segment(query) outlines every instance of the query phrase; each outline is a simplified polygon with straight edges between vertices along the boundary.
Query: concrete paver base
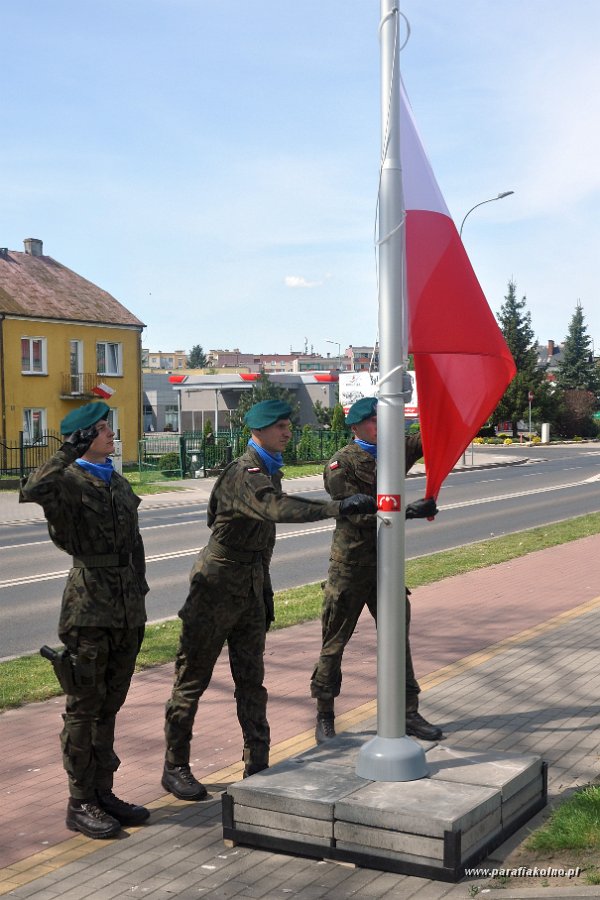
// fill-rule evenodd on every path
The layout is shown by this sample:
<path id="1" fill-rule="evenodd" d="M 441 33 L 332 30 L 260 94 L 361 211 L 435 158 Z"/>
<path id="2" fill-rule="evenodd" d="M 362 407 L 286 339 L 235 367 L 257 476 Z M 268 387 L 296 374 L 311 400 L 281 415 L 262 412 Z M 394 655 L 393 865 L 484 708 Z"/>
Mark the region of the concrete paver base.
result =
<path id="1" fill-rule="evenodd" d="M 354 765 L 361 746 L 373 737 L 371 731 L 339 736 L 327 743 L 230 786 L 223 796 L 223 838 L 239 844 L 347 862 L 378 869 L 454 882 L 463 876 L 466 867 L 475 865 L 546 804 L 546 767 L 539 756 L 432 746 L 425 753 L 429 777 L 403 782 L 378 782 L 358 777 Z"/>

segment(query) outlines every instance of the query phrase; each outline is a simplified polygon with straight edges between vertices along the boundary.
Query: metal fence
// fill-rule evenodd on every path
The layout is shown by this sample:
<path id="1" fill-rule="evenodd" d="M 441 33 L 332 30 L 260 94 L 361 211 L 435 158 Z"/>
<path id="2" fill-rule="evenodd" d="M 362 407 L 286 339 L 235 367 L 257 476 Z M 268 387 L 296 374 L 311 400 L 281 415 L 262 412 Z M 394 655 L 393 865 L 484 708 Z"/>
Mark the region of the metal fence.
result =
<path id="1" fill-rule="evenodd" d="M 64 440 L 58 432 L 46 432 L 34 441 L 27 440 L 23 432 L 19 432 L 19 441 L 10 441 L 0 438 L 0 476 L 24 477 L 47 460 L 60 446 Z"/>
<path id="2" fill-rule="evenodd" d="M 207 437 L 202 432 L 186 432 L 182 434 L 164 434 L 148 436 L 139 443 L 139 468 L 141 480 L 150 480 L 154 477 L 178 478 L 199 477 L 215 474 L 229 462 L 243 453 L 251 436 L 248 428 L 240 431 L 221 431 Z M 323 462 L 330 458 L 336 450 L 345 445 L 349 439 L 349 433 L 345 431 L 333 431 L 306 426 L 302 429 L 294 429 L 290 443 L 284 453 L 284 463 L 288 465 L 312 462 Z"/>
<path id="3" fill-rule="evenodd" d="M 243 453 L 251 435 L 248 429 L 237 431 L 220 431 L 215 435 L 206 436 L 200 432 L 188 432 L 181 434 L 164 434 L 148 436 L 139 442 L 139 471 L 142 479 L 203 477 L 217 472 L 229 462 Z M 20 431 L 18 441 L 6 441 L 0 437 L 0 476 L 16 478 L 25 476 L 45 462 L 61 445 L 64 439 L 59 433 L 48 431 L 32 442 Z M 332 431 L 306 427 L 293 430 L 292 438 L 284 454 L 284 463 L 290 465 L 298 463 L 323 462 L 330 458 L 336 450 L 348 443 L 349 433 L 345 431 Z"/>

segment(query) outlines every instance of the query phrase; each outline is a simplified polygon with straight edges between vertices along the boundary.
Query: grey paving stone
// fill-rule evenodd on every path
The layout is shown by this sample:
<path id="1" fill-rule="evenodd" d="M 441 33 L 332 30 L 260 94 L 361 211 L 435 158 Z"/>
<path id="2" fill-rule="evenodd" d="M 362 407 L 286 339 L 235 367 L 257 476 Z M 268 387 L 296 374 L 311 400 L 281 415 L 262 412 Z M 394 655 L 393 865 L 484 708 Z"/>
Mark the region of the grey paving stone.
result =
<path id="1" fill-rule="evenodd" d="M 265 771 L 230 786 L 227 792 L 234 798 L 234 803 L 282 812 L 329 820 L 333 819 L 333 809 L 336 801 L 352 793 L 365 784 L 364 779 L 360 779 L 351 768 L 322 763 L 303 763 L 296 759 L 279 764 Z"/>
<path id="2" fill-rule="evenodd" d="M 497 788 L 502 794 L 503 803 L 526 787 L 535 777 L 540 778 L 542 761 L 539 757 L 514 753 L 506 753 L 500 754 L 494 751 L 476 750 L 452 746 L 446 743 L 426 752 L 426 759 L 430 772 L 430 778 L 444 781 L 487 786 Z"/>
<path id="3" fill-rule="evenodd" d="M 335 807 L 336 820 L 395 830 L 413 834 L 442 838 L 445 831 L 466 831 L 493 811 L 500 808 L 501 796 L 497 789 L 477 785 L 457 784 L 430 779 L 421 779 L 414 782 L 395 783 L 385 782 L 373 782 L 356 791 L 352 795 L 338 801 Z"/>
<path id="4" fill-rule="evenodd" d="M 333 819 L 329 820 L 319 819 L 261 809 L 262 808 L 248 807 L 235 803 L 235 827 L 246 831 L 248 825 L 254 826 L 253 831 L 262 828 L 273 830 L 292 838 L 300 834 L 328 840 L 333 839 Z"/>

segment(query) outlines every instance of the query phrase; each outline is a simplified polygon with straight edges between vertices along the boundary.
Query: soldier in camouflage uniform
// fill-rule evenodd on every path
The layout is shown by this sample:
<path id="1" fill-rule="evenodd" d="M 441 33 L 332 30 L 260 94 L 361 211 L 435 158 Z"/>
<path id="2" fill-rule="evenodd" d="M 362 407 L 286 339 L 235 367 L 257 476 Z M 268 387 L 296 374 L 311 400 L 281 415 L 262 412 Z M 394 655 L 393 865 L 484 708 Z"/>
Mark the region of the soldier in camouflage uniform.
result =
<path id="1" fill-rule="evenodd" d="M 122 825 L 139 825 L 149 817 L 149 810 L 120 800 L 112 791 L 113 776 L 120 763 L 113 749 L 116 716 L 126 697 L 144 632 L 146 583 L 144 549 L 138 526 L 137 508 L 140 501 L 126 480 L 113 470 L 109 454 L 114 453 L 114 434 L 107 422 L 109 407 L 105 402 L 93 402 L 70 413 L 61 423 L 61 434 L 68 436 L 59 450 L 21 485 L 20 501 L 40 503 L 47 519 L 50 536 L 57 547 L 73 557 L 63 595 L 58 634 L 67 649 L 61 656 L 61 667 L 54 666 L 67 696 L 61 740 L 64 766 L 68 776 L 69 796 L 66 825 L 93 838 L 110 838 L 119 832 Z"/>
<path id="2" fill-rule="evenodd" d="M 291 436 L 289 404 L 272 400 L 255 404 L 246 415 L 245 421 L 252 431 L 252 438 L 245 453 L 226 468 L 216 481 L 208 505 L 208 524 L 212 532 L 208 545 L 202 549 L 192 570 L 189 594 L 179 615 L 183 623 L 175 670 L 175 679 L 172 695 L 166 706 L 166 752 L 162 786 L 181 800 L 201 800 L 207 796 L 206 788 L 194 777 L 189 766 L 192 731 L 199 700 L 209 684 L 215 664 L 226 641 L 235 689 L 237 713 L 243 736 L 244 777 L 268 767 L 270 734 L 266 713 L 267 691 L 263 685 L 265 634 L 274 618 L 273 595 L 269 567 L 274 546 L 276 522 L 310 522 L 357 512 L 375 511 L 375 501 L 370 497 L 351 497 L 345 500 L 318 501 L 288 496 L 281 491 L 282 453 Z"/>
<path id="3" fill-rule="evenodd" d="M 311 694 L 317 701 L 316 741 L 320 743 L 335 736 L 334 717 L 334 699 L 339 695 L 342 681 L 341 663 L 344 650 L 354 631 L 365 604 L 376 622 L 377 615 L 377 515 L 361 515 L 337 521 L 332 543 L 328 578 L 324 588 L 322 616 L 322 649 L 311 679 Z M 377 398 L 362 398 L 350 407 L 346 420 L 354 435 L 354 440 L 335 454 L 324 470 L 325 487 L 332 498 L 338 500 L 357 492 L 365 493 L 376 499 Z M 425 740 L 439 740 L 442 736 L 442 730 L 427 722 L 418 711 L 418 696 L 420 689 L 414 673 L 409 640 L 410 606 L 407 589 L 406 604 L 406 733 Z M 406 437 L 406 473 L 422 455 L 421 435 L 411 434 Z M 406 518 L 433 516 L 437 510 L 433 500 L 421 500 L 407 506 Z"/>

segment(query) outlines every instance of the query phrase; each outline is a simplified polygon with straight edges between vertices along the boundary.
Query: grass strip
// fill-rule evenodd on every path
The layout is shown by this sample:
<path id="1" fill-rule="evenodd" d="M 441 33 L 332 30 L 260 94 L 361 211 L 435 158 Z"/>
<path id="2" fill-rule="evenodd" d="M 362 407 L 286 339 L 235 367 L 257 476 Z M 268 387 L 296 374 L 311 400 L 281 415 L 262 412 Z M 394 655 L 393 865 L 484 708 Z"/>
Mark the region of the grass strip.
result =
<path id="1" fill-rule="evenodd" d="M 600 512 L 561 522 L 406 561 L 406 581 L 413 588 L 433 583 L 449 577 L 507 561 L 547 548 L 600 533 Z M 50 664 L 36 654 L 0 663 L 0 711 L 32 702 L 48 699 L 61 693 Z M 273 630 L 316 619 L 320 616 L 322 596 L 321 585 L 317 583 L 277 592 L 275 597 L 276 621 L 272 626 Z M 147 626 L 145 639 L 138 658 L 137 671 L 169 662 L 175 657 L 180 629 L 180 620 L 175 619 Z"/>
<path id="2" fill-rule="evenodd" d="M 529 850 L 548 852 L 558 852 L 564 850 L 600 850 L 600 785 L 593 784 L 575 792 L 555 809 L 546 823 L 530 835 L 524 846 Z"/>

